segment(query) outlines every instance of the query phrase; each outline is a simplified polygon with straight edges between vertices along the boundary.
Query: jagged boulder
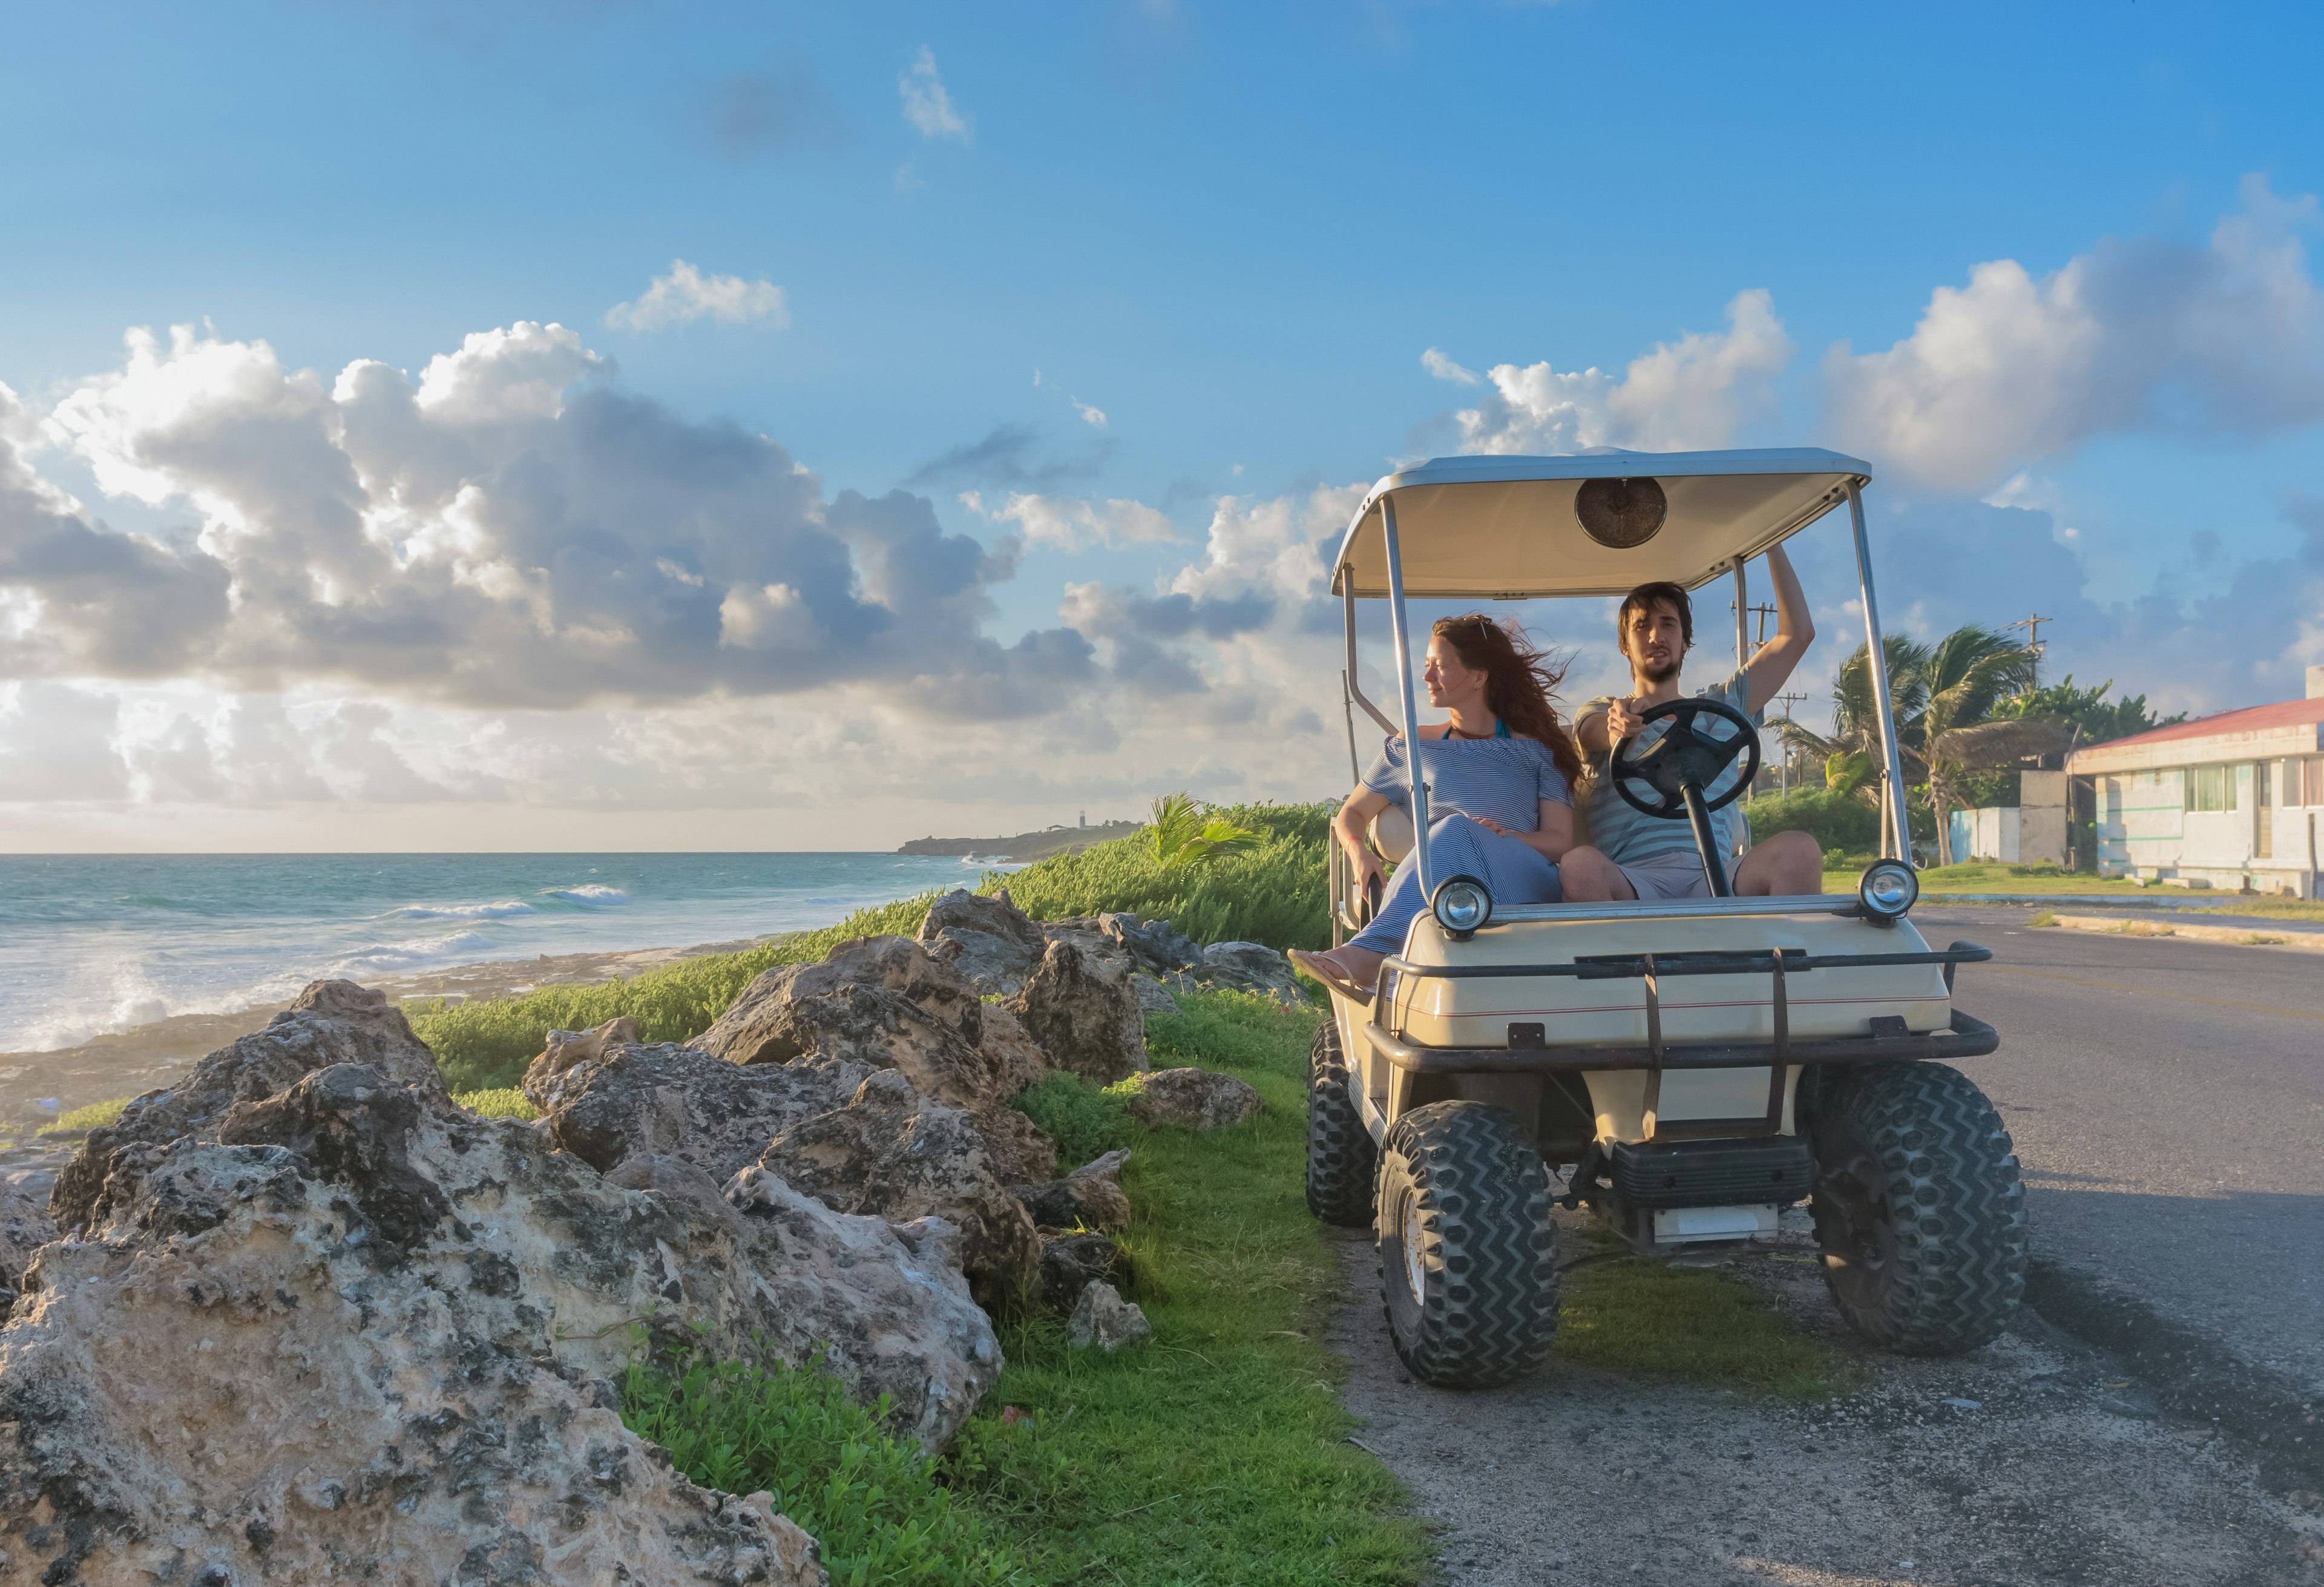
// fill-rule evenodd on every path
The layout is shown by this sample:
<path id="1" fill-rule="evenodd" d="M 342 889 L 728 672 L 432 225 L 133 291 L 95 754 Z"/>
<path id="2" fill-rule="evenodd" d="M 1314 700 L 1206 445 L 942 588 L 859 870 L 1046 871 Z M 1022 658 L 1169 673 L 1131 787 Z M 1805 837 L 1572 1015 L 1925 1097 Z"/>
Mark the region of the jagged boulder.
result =
<path id="1" fill-rule="evenodd" d="M 757 1161 L 774 1135 L 806 1119 L 845 1104 L 873 1068 L 857 1062 L 742 1066 L 679 1044 L 595 1045 L 594 1055 L 557 1068 L 564 1053 L 583 1048 L 578 1043 L 561 1048 L 553 1043 L 523 1076 L 524 1093 L 540 1112 L 539 1127 L 552 1144 L 605 1173 L 634 1157 L 664 1156 L 694 1164 L 718 1186 Z"/>
<path id="2" fill-rule="evenodd" d="M 1066 1070 L 1102 1085 L 1147 1069 L 1142 1010 L 1128 969 L 1091 956 L 1069 941 L 1053 940 L 1021 992 L 1007 1004 L 1054 1069 Z"/>
<path id="3" fill-rule="evenodd" d="M 1076 1234 L 1043 1235 L 1036 1298 L 1044 1308 L 1059 1314 L 1071 1312 L 1090 1283 L 1112 1279 L 1119 1267 L 1120 1253 L 1110 1236 L 1100 1232 Z"/>
<path id="4" fill-rule="evenodd" d="M 1132 978 L 1132 987 L 1143 1015 L 1175 1014 L 1179 1011 L 1177 1001 L 1172 992 L 1157 978 L 1139 973 Z"/>
<path id="5" fill-rule="evenodd" d="M 12 1184 L 0 1186 L 0 1316 L 4 1316 L 22 1289 L 25 1269 L 35 1250 L 56 1238 L 57 1229 L 46 1208 L 47 1196 Z"/>
<path id="6" fill-rule="evenodd" d="M 1152 1326 L 1140 1307 L 1123 1299 L 1111 1283 L 1101 1280 L 1089 1283 L 1081 1292 L 1067 1324 L 1067 1343 L 1076 1347 L 1096 1347 L 1110 1354 L 1126 1346 L 1145 1342 L 1152 1337 Z"/>
<path id="7" fill-rule="evenodd" d="M 131 1103 L 115 1124 L 93 1130 L 57 1182 L 51 1197 L 51 1213 L 61 1230 L 78 1230 L 104 1218 L 111 1206 L 108 1181 L 124 1163 L 132 1167 L 184 1136 L 211 1134 L 232 1106 L 272 1097 L 310 1073 L 339 1064 L 359 1064 L 444 1107 L 451 1105 L 431 1053 L 413 1034 L 402 1013 L 381 993 L 347 981 L 318 981 L 306 987 L 290 1009 L 275 1015 L 266 1027 L 206 1057 L 188 1079 L 171 1089 L 145 1093 Z"/>
<path id="8" fill-rule="evenodd" d="M 1132 956 L 1138 969 L 1158 977 L 1203 961 L 1205 954 L 1203 946 L 1174 928 L 1168 920 L 1145 921 L 1133 913 L 1107 913 L 1096 918 L 1102 929 Z"/>
<path id="9" fill-rule="evenodd" d="M 975 1295 L 994 1307 L 1034 1277 L 1039 1250 L 1032 1220 L 995 1175 L 983 1139 L 967 1114 L 918 1093 L 899 1070 L 870 1073 L 849 1103 L 788 1128 L 768 1144 L 760 1162 L 794 1186 L 839 1211 L 903 1219 L 936 1214 L 961 1229 L 960 1260 Z"/>
<path id="10" fill-rule="evenodd" d="M 1062 1178 L 1043 1183 L 1011 1185 L 1010 1190 L 1040 1229 L 1069 1230 L 1078 1227 L 1093 1230 L 1126 1229 L 1131 1213 L 1129 1200 L 1117 1180 L 1130 1154 L 1126 1149 L 1111 1151 Z"/>
<path id="11" fill-rule="evenodd" d="M 1242 1121 L 1261 1111 L 1262 1101 L 1256 1090 L 1239 1077 L 1194 1067 L 1183 1067 L 1152 1072 L 1138 1078 L 1137 1088 L 1126 1103 L 1126 1112 L 1148 1125 L 1173 1125 L 1198 1131 Z"/>
<path id="12" fill-rule="evenodd" d="M 1266 996 L 1287 1006 L 1298 1006 L 1305 1001 L 1290 965 L 1282 952 L 1257 943 L 1224 942 L 1211 945 L 1203 951 L 1200 960 L 1176 979 L 1179 984 L 1243 992 Z"/>
<path id="13" fill-rule="evenodd" d="M 239 1043 L 207 1062 L 197 1083 L 234 1101 L 209 1112 L 181 1100 L 176 1115 L 201 1124 L 173 1140 L 115 1143 L 84 1234 L 39 1250 L 0 1352 L 0 1542 L 7 1580 L 162 1581 L 821 1581 L 810 1545 L 766 1502 L 696 1489 L 621 1426 L 611 1391 L 642 1329 L 645 1348 L 807 1361 L 816 1351 L 862 1400 L 893 1395 L 900 1425 L 937 1444 L 968 1415 L 1001 1365 L 991 1327 L 950 1263 L 941 1221 L 907 1227 L 835 1213 L 755 1168 L 722 1191 L 697 1166 L 670 1157 L 632 1157 L 615 1183 L 525 1124 L 466 1115 L 433 1086 L 354 1063 L 320 1066 L 263 1094 L 281 1052 Z"/>
<path id="14" fill-rule="evenodd" d="M 1039 926 L 1013 906 L 1005 889 L 993 898 L 956 890 L 935 901 L 918 931 L 918 938 L 935 957 L 945 962 L 983 992 L 1007 996 L 1016 994 L 1046 950 L 1046 940 Z"/>

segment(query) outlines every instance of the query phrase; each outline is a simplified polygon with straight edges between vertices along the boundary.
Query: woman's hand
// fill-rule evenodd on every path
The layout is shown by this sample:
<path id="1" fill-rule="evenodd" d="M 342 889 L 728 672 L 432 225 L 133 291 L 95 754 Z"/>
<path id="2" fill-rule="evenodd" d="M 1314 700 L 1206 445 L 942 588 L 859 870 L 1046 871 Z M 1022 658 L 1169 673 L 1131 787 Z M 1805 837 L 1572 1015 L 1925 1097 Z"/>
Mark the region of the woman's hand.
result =
<path id="1" fill-rule="evenodd" d="M 1479 816 L 1473 818 L 1478 824 L 1495 835 L 1506 836 L 1517 836 L 1522 838 L 1524 835 L 1516 832 L 1503 824 L 1489 817 Z"/>
<path id="2" fill-rule="evenodd" d="M 1384 872 L 1380 857 L 1367 845 L 1350 851 L 1354 889 L 1360 895 L 1367 891 L 1373 882 L 1384 882 Z"/>

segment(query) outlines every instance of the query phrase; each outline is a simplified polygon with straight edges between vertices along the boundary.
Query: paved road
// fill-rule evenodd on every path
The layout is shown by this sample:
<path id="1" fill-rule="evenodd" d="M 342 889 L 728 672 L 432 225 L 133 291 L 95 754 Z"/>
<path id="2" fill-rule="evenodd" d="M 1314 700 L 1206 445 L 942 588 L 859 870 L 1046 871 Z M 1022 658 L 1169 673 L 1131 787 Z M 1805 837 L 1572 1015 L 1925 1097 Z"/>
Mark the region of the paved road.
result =
<path id="1" fill-rule="evenodd" d="M 1996 950 L 1994 964 L 1963 969 L 1956 994 L 1960 1005 L 1996 1024 L 2004 1035 L 2000 1052 L 1964 1066 L 2004 1112 L 2026 1171 L 2035 1252 L 2124 1284 L 2166 1316 L 2209 1333 L 2247 1361 L 2276 1369 L 2324 1393 L 2324 962 L 2313 954 L 2027 927 L 2028 909 L 1930 907 L 1914 915 L 1932 944 L 1967 937 Z"/>

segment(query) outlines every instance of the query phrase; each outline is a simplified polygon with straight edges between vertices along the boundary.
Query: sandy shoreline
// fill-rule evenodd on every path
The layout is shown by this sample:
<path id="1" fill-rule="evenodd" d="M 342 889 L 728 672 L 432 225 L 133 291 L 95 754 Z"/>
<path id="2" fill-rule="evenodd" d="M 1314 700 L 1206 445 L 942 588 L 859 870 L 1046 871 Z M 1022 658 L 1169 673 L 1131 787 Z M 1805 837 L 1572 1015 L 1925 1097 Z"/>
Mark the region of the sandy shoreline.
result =
<path id="1" fill-rule="evenodd" d="M 180 1015 L 97 1038 L 70 1047 L 37 1052 L 0 1052 L 0 1132 L 23 1133 L 78 1106 L 171 1085 L 203 1056 L 262 1027 L 288 1003 L 273 1003 L 223 1013 Z M 793 933 L 674 947 L 581 953 L 459 965 L 423 974 L 369 982 L 400 1002 L 439 997 L 454 1002 L 515 995 L 546 985 L 593 983 L 624 977 L 702 955 L 738 952 Z M 54 1109 L 39 1105 L 52 1098 Z"/>

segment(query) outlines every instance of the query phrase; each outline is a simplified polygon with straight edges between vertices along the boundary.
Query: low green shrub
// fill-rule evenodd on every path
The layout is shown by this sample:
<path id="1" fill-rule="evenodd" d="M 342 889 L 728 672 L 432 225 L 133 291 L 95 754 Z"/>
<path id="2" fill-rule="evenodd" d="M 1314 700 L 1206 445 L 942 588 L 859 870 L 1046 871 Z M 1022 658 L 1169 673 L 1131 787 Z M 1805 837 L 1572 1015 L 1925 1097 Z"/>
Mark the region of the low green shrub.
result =
<path id="1" fill-rule="evenodd" d="M 675 1468 L 699 1485 L 737 1493 L 771 1491 L 774 1508 L 816 1537 L 834 1587 L 998 1587 L 1024 1579 L 1016 1555 L 986 1520 L 957 1507 L 938 1477 L 938 1463 L 915 1440 L 887 1431 L 887 1400 L 874 1411 L 853 1404 L 840 1380 L 816 1369 L 696 1361 L 678 1370 L 632 1360 L 622 1384 L 622 1419 L 632 1432 L 669 1450 Z"/>
<path id="2" fill-rule="evenodd" d="M 1053 1072 L 1010 1100 L 1010 1105 L 1024 1114 L 1056 1143 L 1061 1171 L 1084 1165 L 1125 1143 L 1124 1112 L 1121 1100 L 1071 1074 Z"/>
<path id="3" fill-rule="evenodd" d="M 452 1100 L 455 1103 L 482 1117 L 510 1118 L 531 1122 L 539 1117 L 538 1109 L 520 1088 L 510 1087 L 454 1093 Z"/>
<path id="4" fill-rule="evenodd" d="M 1821 789 L 1803 789 L 1788 794 L 1765 794 L 1744 804 L 1755 843 L 1779 832 L 1802 831 L 1815 838 L 1826 853 L 1828 863 L 1836 854 L 1877 853 L 1881 846 L 1878 808 L 1858 797 Z"/>
<path id="5" fill-rule="evenodd" d="M 117 1121 L 131 1099 L 118 1098 L 100 1102 L 66 1112 L 55 1120 L 39 1129 L 35 1134 L 42 1135 L 88 1130 L 110 1125 Z"/>

